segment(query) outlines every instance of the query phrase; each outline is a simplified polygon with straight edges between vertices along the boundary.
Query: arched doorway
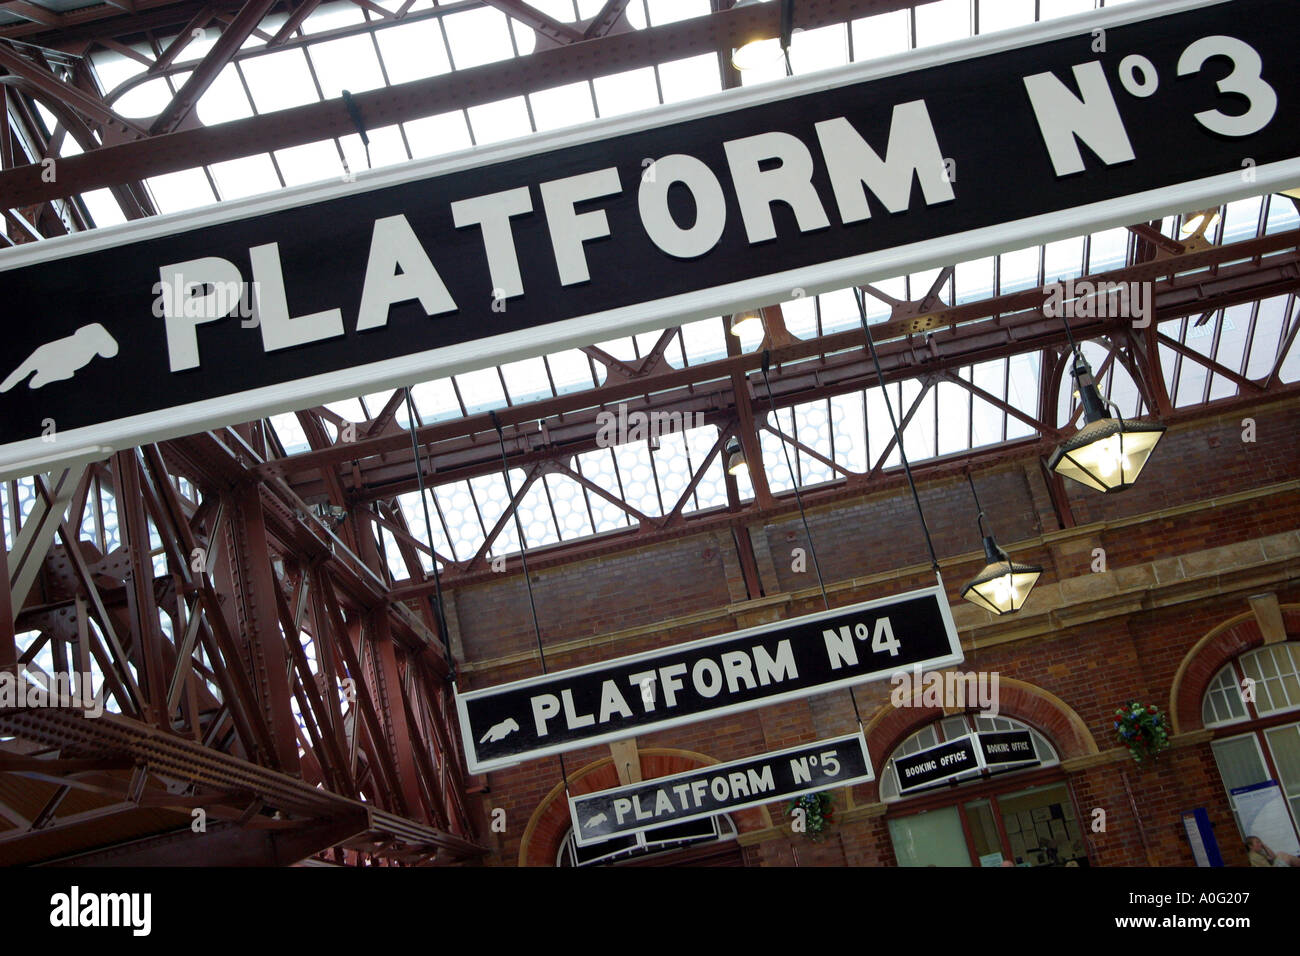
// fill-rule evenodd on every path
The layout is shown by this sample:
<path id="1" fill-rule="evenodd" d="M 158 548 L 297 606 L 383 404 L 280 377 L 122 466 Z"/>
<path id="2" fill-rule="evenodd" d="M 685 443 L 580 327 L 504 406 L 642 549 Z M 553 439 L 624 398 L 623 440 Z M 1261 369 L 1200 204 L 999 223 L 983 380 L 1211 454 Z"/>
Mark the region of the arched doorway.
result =
<path id="1" fill-rule="evenodd" d="M 1014 718 L 970 713 L 941 717 L 913 732 L 894 748 L 881 769 L 879 795 L 887 807 L 886 821 L 896 860 L 900 866 L 1088 866 L 1087 841 L 1055 745 L 1037 729 Z M 1034 764 L 1002 770 L 974 769 L 954 779 L 902 793 L 897 766 L 900 759 L 973 734 L 1028 731 L 1034 746 Z"/>
<path id="2" fill-rule="evenodd" d="M 1203 691 L 1202 724 L 1215 735 L 1210 746 L 1243 847 L 1251 837 L 1258 837 L 1268 850 L 1263 854 L 1255 853 L 1248 857 L 1253 864 L 1268 865 L 1285 855 L 1300 858 L 1300 741 L 1300 645 L 1291 641 L 1265 645 L 1240 654 L 1222 666 Z"/>
<path id="3" fill-rule="evenodd" d="M 556 865 L 562 867 L 580 867 L 598 865 L 672 866 L 686 865 L 743 866 L 743 854 L 737 840 L 737 827 L 729 815 L 722 814 L 701 820 L 655 827 L 633 835 L 604 841 L 587 847 L 578 846 L 571 829 L 564 838 L 556 857 Z"/>

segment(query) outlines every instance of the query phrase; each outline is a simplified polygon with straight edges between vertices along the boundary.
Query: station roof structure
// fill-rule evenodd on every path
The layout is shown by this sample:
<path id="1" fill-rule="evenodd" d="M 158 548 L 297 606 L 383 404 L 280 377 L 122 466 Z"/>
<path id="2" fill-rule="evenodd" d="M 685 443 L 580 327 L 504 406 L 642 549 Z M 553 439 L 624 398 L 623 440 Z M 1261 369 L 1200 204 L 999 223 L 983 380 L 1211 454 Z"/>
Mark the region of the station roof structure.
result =
<path id="1" fill-rule="evenodd" d="M 766 328 L 736 338 L 722 315 L 411 385 L 412 422 L 402 388 L 289 411 L 132 455 L 133 484 L 118 463 L 92 466 L 76 483 L 69 531 L 90 545 L 91 563 L 129 552 L 160 579 L 176 575 L 178 533 L 154 510 L 170 505 L 198 525 L 213 518 L 215 490 L 246 474 L 267 482 L 279 512 L 260 533 L 281 560 L 338 541 L 348 553 L 330 572 L 339 595 L 297 610 L 302 681 L 327 666 L 318 631 L 351 614 L 356 594 L 369 588 L 414 606 L 435 591 L 487 580 L 494 559 L 527 551 L 536 568 L 791 511 L 796 485 L 815 503 L 898 483 L 900 459 L 883 399 L 888 388 L 912 466 L 942 474 L 1053 443 L 1078 423 L 1064 330 L 1035 309 L 1048 282 L 1095 277 L 1152 281 L 1157 322 L 1144 333 L 1114 322 L 1082 345 L 1104 394 L 1127 417 L 1174 416 L 1294 387 L 1300 379 L 1296 270 L 1299 196 L 1274 192 L 1225 204 L 1207 221 L 1199 209 L 876 282 L 864 289 L 885 370 L 883 386 L 867 362 L 852 289 L 786 298 L 763 308 Z M 16 245 L 318 182 L 787 78 L 780 58 L 757 70 L 735 70 L 730 51 L 752 35 L 774 36 L 777 3 L 683 0 L 0 0 L 0 245 Z M 798 5 L 789 66 L 799 76 L 1095 9 L 1102 0 L 825 0 Z M 356 846 L 401 860 L 461 858 L 474 852 L 458 797 L 392 793 L 399 775 L 371 766 L 369 782 L 336 782 L 338 815 L 374 806 Z M 204 608 L 201 588 L 185 613 L 154 612 L 165 643 L 189 648 L 214 703 L 247 691 L 223 682 L 219 634 L 197 643 L 179 626 Z M 65 665 L 47 608 L 17 599 L 17 654 L 51 672 Z M 39 476 L 0 484 L 7 550 L 58 493 Z M 688 426 L 610 447 L 595 440 L 601 415 L 622 404 L 636 412 L 681 415 Z M 355 732 L 354 702 L 314 702 L 301 688 L 291 707 L 301 744 L 323 731 L 304 710 L 338 707 Z M 20 794 L 1 788 L 0 842 L 31 823 Z M 121 837 L 165 829 L 167 810 L 122 809 Z M 431 641 L 435 623 L 421 605 L 412 620 L 388 623 L 409 647 Z M 739 436 L 751 470 L 733 479 L 724 469 L 724 442 Z M 316 813 L 328 800 L 278 782 L 285 806 Z M 201 743 L 251 757 L 255 727 Z M 94 843 L 73 823 L 65 846 L 41 844 L 33 858 L 80 851 Z M 93 575 L 46 593 L 92 605 Z M 411 718 L 411 733 L 434 736 L 440 698 L 430 690 L 431 708 Z M 427 525 L 410 433 L 429 456 Z M 171 480 L 173 502 L 157 491 L 133 518 L 127 494 Z M 122 679 L 107 710 L 128 715 L 142 702 Z M 373 123 L 363 140 L 341 98 L 346 89 Z M 90 627 L 110 646 L 116 611 L 106 606 Z M 489 411 L 502 421 L 508 484 Z M 775 357 L 768 386 L 758 368 L 763 348 Z M 32 174 L 51 158 L 58 177 L 49 184 Z M 245 528 L 229 540 L 236 550 L 257 545 Z M 34 736 L 53 748 L 61 730 L 50 725 Z M 404 832 L 403 816 L 422 816 L 423 831 Z M 116 804 L 66 806 L 83 815 Z"/>

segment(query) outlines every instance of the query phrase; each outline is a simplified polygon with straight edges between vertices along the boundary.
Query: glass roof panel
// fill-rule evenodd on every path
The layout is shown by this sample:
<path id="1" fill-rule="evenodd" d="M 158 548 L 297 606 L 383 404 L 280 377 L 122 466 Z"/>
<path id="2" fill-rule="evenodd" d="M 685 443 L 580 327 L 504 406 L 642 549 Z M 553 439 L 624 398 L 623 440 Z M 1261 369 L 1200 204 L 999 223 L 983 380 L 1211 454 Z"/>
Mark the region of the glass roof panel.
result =
<path id="1" fill-rule="evenodd" d="M 704 54 L 698 56 L 667 62 L 659 65 L 658 70 L 660 86 L 664 103 L 678 102 L 716 93 L 722 90 L 722 82 L 718 67 L 718 57 L 714 54 Z"/>
<path id="2" fill-rule="evenodd" d="M 599 448 L 576 456 L 576 469 L 585 478 L 616 496 L 620 494 L 614 454 L 611 448 Z M 624 529 L 633 522 L 628 513 L 606 498 L 587 490 L 586 495 L 587 505 L 595 518 L 594 526 L 596 533 Z"/>
<path id="3" fill-rule="evenodd" d="M 209 126 L 244 118 L 254 115 L 253 109 L 245 92 L 234 63 L 223 68 L 197 103 L 195 112 L 199 120 L 205 125 Z"/>
<path id="4" fill-rule="evenodd" d="M 865 421 L 865 410 L 861 391 L 834 396 L 830 400 L 836 463 L 850 471 L 861 474 L 866 472 L 870 466 L 866 456 Z"/>
<path id="5" fill-rule="evenodd" d="M 685 347 L 686 360 L 691 365 L 703 364 L 726 356 L 725 329 L 723 321 L 718 318 L 710 318 L 682 324 L 681 333 Z"/>
<path id="6" fill-rule="evenodd" d="M 115 90 L 120 84 L 144 71 L 146 67 L 138 61 L 115 51 L 99 49 L 92 52 L 90 59 L 95 73 L 99 80 L 101 90 L 108 92 Z M 132 47 L 148 56 L 151 52 L 142 44 L 138 44 Z M 193 41 L 192 46 L 199 41 Z"/>
<path id="7" fill-rule="evenodd" d="M 408 121 L 402 123 L 407 140 L 414 157 L 421 158 L 444 154 L 470 148 L 472 143 L 464 112 L 460 110 Z"/>
<path id="8" fill-rule="evenodd" d="M 792 38 L 790 49 L 791 66 L 795 76 L 849 64 L 848 31 L 846 24 L 833 24 L 821 28 L 797 31 Z"/>
<path id="9" fill-rule="evenodd" d="M 577 349 L 571 349 L 548 354 L 545 359 L 557 394 L 563 394 L 592 388 L 604 381 L 605 375 L 603 368 L 598 365 L 596 369 L 598 378 L 593 380 L 592 363 L 586 354 Z"/>
<path id="10" fill-rule="evenodd" d="M 595 115 L 591 88 L 586 80 L 531 94 L 528 98 L 531 104 L 534 121 L 539 131 L 561 128 L 594 119 Z"/>
<path id="11" fill-rule="evenodd" d="M 1020 27 L 1035 21 L 1035 0 L 979 0 L 978 8 L 979 32 L 982 34 Z"/>
<path id="12" fill-rule="evenodd" d="M 515 55 L 506 16 L 498 10 L 488 7 L 445 15 L 442 22 L 452 54 L 452 61 L 458 70 L 510 58 Z"/>
<path id="13" fill-rule="evenodd" d="M 802 296 L 782 303 L 782 315 L 787 331 L 798 338 L 805 339 L 815 337 L 817 333 L 816 297 Z"/>
<path id="14" fill-rule="evenodd" d="M 851 24 L 853 48 L 856 61 L 872 59 L 905 52 L 911 49 L 911 30 L 908 10 L 896 10 L 856 20 Z"/>
<path id="15" fill-rule="evenodd" d="M 1295 322 L 1295 298 L 1290 295 L 1281 295 L 1259 301 L 1256 326 L 1244 374 L 1253 381 L 1265 378 L 1271 371 L 1278 358 L 1278 353 L 1283 344 L 1289 321 Z M 1300 336 L 1289 352 L 1291 356 L 1300 355 Z"/>
<path id="16" fill-rule="evenodd" d="M 561 22 L 573 22 L 576 15 L 573 0 L 525 0 L 526 5 L 538 10 L 550 17 Z"/>
<path id="17" fill-rule="evenodd" d="M 524 96 L 517 96 L 508 99 L 468 108 L 469 118 L 475 141 L 479 145 L 523 137 L 533 132 Z"/>
<path id="18" fill-rule="evenodd" d="M 364 423 L 367 419 L 358 397 L 328 403 L 323 406 L 341 417 L 346 421 L 357 423 Z"/>
<path id="19" fill-rule="evenodd" d="M 936 399 L 940 413 L 938 417 L 936 437 L 937 452 L 940 456 L 965 451 L 970 447 L 970 425 L 972 393 L 955 383 L 941 380 L 936 387 Z"/>
<path id="20" fill-rule="evenodd" d="M 318 101 L 320 97 L 305 55 L 301 49 L 290 49 L 267 55 L 249 58 L 241 62 L 240 67 L 252 93 L 255 106 L 260 114 Z"/>
<path id="21" fill-rule="evenodd" d="M 709 0 L 647 0 L 647 4 L 651 25 L 658 26 L 678 21 L 707 15 L 711 12 Z M 589 6 L 596 1 L 589 0 Z"/>
<path id="22" fill-rule="evenodd" d="M 136 86 L 117 99 L 114 104 L 115 111 L 129 119 L 152 117 L 161 112 L 172 98 L 173 92 L 166 79 L 160 77 Z"/>
<path id="23" fill-rule="evenodd" d="M 406 162 L 410 157 L 407 151 L 400 126 L 394 125 L 366 131 L 370 141 L 368 154 L 359 134 L 351 134 L 340 138 L 339 142 L 343 149 L 348 162 L 348 168 L 354 172 L 368 168 L 376 168 Z"/>
<path id="24" fill-rule="evenodd" d="M 1039 285 L 1039 264 L 1041 247 L 1033 247 L 1005 253 L 999 255 L 1000 283 L 1000 294 L 1006 294 Z"/>
<path id="25" fill-rule="evenodd" d="M 1047 244 L 1043 248 L 1044 252 L 1045 274 L 1048 281 L 1081 276 L 1083 272 L 1084 237 L 1076 237 Z"/>
<path id="26" fill-rule="evenodd" d="M 1278 196 L 1270 197 L 1269 216 L 1265 232 L 1269 234 L 1296 228 L 1300 221 L 1300 216 L 1297 212 L 1297 204 L 1290 199 Z"/>
<path id="27" fill-rule="evenodd" d="M 1123 226 L 1091 234 L 1090 242 L 1088 272 L 1107 271 L 1122 267 L 1127 259 L 1129 241 L 1131 234 Z"/>
<path id="28" fill-rule="evenodd" d="M 1258 234 L 1259 220 L 1262 208 L 1263 197 L 1257 196 L 1227 204 L 1223 214 L 1221 242 L 1233 242 L 1253 238 Z"/>
<path id="29" fill-rule="evenodd" d="M 958 263 L 955 268 L 954 277 L 955 290 L 954 305 L 991 297 L 994 289 L 994 257 L 989 256 L 981 259 Z"/>
<path id="30" fill-rule="evenodd" d="M 418 416 L 422 424 L 464 417 L 450 378 L 444 378 L 416 384 L 411 389 L 411 395 Z M 405 421 L 406 415 L 404 408 L 398 415 Z"/>
<path id="31" fill-rule="evenodd" d="M 583 488 L 576 480 L 564 475 L 549 474 L 544 479 L 546 488 L 561 537 L 567 540 L 589 536 L 595 533 L 585 500 Z"/>
<path id="32" fill-rule="evenodd" d="M 609 76 L 599 77 L 593 81 L 598 109 L 602 118 L 650 108 L 660 105 L 654 69 L 647 67 Z"/>
<path id="33" fill-rule="evenodd" d="M 650 455 L 647 442 L 640 441 L 612 447 L 624 493 L 623 498 L 632 506 L 648 516 L 656 517 L 665 513 L 659 498 L 657 483 L 649 461 Z"/>
<path id="34" fill-rule="evenodd" d="M 272 427 L 286 454 L 292 454 L 310 449 L 310 444 L 296 414 L 292 413 L 285 413 L 269 417 Z"/>
<path id="35" fill-rule="evenodd" d="M 315 182 L 343 175 L 337 144 L 332 139 L 275 151 L 274 156 L 287 186 L 292 186 Z"/>
<path id="36" fill-rule="evenodd" d="M 340 97 L 344 88 L 352 93 L 381 88 L 385 85 L 373 42 L 368 35 L 357 35 L 326 41 L 310 46 L 308 53 L 324 99 L 334 99 Z"/>
<path id="37" fill-rule="evenodd" d="M 213 203 L 216 198 L 203 171 L 199 169 L 189 169 L 148 178 L 147 183 L 161 214 L 195 208 Z"/>
<path id="38" fill-rule="evenodd" d="M 971 36 L 971 8 L 968 0 L 935 0 L 935 2 L 925 3 L 913 7 L 916 25 L 916 48 L 943 43 L 965 38 Z"/>
<path id="39" fill-rule="evenodd" d="M 221 163 L 214 163 L 209 168 L 224 201 L 276 190 L 280 187 L 280 180 L 268 154 L 255 154 L 250 156 Z"/>
<path id="40" fill-rule="evenodd" d="M 517 511 L 517 516 L 524 533 L 527 547 L 531 549 L 557 543 L 561 540 L 544 480 L 537 480 L 530 484 L 523 496 Z M 506 547 L 503 534 L 493 545 L 493 555 L 519 550 L 517 543 L 512 547 Z M 512 474 L 513 488 L 518 495 L 520 486 Z M 509 523 L 511 531 L 517 531 L 513 517 Z M 516 532 L 514 541 L 519 540 Z"/>
<path id="41" fill-rule="evenodd" d="M 338 0 L 338 2 L 322 3 L 303 23 L 300 29 L 304 34 L 315 34 L 365 22 L 366 16 L 361 8 L 348 0 Z"/>
<path id="42" fill-rule="evenodd" d="M 501 374 L 504 379 L 511 403 L 519 404 L 553 397 L 544 360 L 540 356 L 502 365 Z"/>
<path id="43" fill-rule="evenodd" d="M 506 406 L 505 397 L 500 377 L 495 367 L 459 374 L 453 377 L 468 414 L 474 414 Z"/>
<path id="44" fill-rule="evenodd" d="M 316 68 L 325 97 L 419 79 L 530 53 L 536 44 L 532 29 L 493 8 L 454 11 L 439 19 L 397 23 L 367 14 L 355 3 L 330 2 L 313 12 L 302 29 L 309 36 L 370 20 L 374 32 L 243 59 L 225 68 L 198 104 L 199 119 L 209 125 L 253 114 L 239 74 L 245 77 L 259 113 L 319 100 L 309 63 Z M 373 166 L 426 156 L 558 128 L 595 117 L 626 112 L 721 90 L 720 56 L 705 54 L 603 78 L 368 131 Z M 790 56 L 796 73 L 894 53 L 911 48 L 913 19 L 922 47 L 968 36 L 974 14 L 982 33 L 1015 28 L 1032 20 L 1036 6 L 1044 18 L 1092 10 L 1096 0 L 942 0 L 902 10 L 796 34 Z M 472 413 L 507 403 L 522 404 L 594 387 L 607 370 L 576 348 L 413 387 L 420 421 L 429 423 L 463 415 L 454 384 Z M 879 388 L 804 403 L 772 420 L 816 453 L 790 448 L 802 486 L 832 479 L 836 473 L 818 455 L 854 472 L 870 469 L 893 435 Z M 672 507 L 717 440 L 712 426 L 661 437 L 656 451 L 643 441 L 581 454 L 570 462 L 586 478 L 652 516 Z M 996 272 L 1001 293 L 1034 287 L 1042 280 L 1081 274 L 1116 268 L 1126 263 L 1131 234 L 1119 228 L 957 264 L 954 278 L 938 291 L 942 299 L 964 303 L 993 295 Z M 1272 371 L 1295 298 L 1282 296 L 1221 311 L 1199 328 L 1195 316 L 1162 324 L 1161 331 L 1232 369 L 1260 379 Z M 908 454 L 918 460 L 1033 434 L 1033 427 L 951 382 L 941 382 L 918 404 L 905 433 Z M 354 172 L 367 165 L 358 135 L 350 135 L 266 154 L 214 165 L 209 170 L 223 200 L 276 188 L 276 165 L 288 186 L 342 175 L 341 148 Z M 529 548 L 628 527 L 634 523 L 624 511 L 569 477 L 550 475 L 530 486 L 521 515 Z M 473 556 L 505 504 L 505 483 L 498 474 L 439 487 L 430 500 L 436 547 L 459 561 Z M 957 375 L 1031 415 L 1036 409 L 1042 357 L 1034 352 L 958 370 Z M 782 305 L 788 331 L 799 337 L 858 328 L 857 306 L 849 289 L 791 299 Z M 1178 406 L 1236 394 L 1237 384 L 1162 346 L 1165 375 Z M 1295 228 L 1300 221 L 1290 200 L 1255 198 L 1229 204 L 1220 231 L 1228 241 L 1255 236 L 1263 213 L 1269 231 Z M 690 322 L 671 341 L 664 356 L 675 368 L 724 358 L 728 339 L 725 316 Z M 212 203 L 213 188 L 201 167 L 148 181 L 162 212 Z M 625 17 L 636 28 L 659 24 L 710 13 L 710 0 L 631 0 Z M 152 116 L 187 76 L 183 70 L 169 80 L 154 80 L 126 94 L 116 108 Z M 1125 367 L 1113 361 L 1098 382 L 1126 415 L 1141 412 L 1142 401 Z M 110 89 L 142 73 L 144 65 L 116 52 L 99 50 L 90 58 L 103 87 Z M 721 457 L 714 459 L 685 507 L 688 512 L 727 505 Z M 592 17 L 604 7 L 603 0 L 539 0 L 533 5 L 564 23 Z M 782 443 L 766 431 L 761 436 L 769 484 L 778 492 L 791 487 Z M 938 269 L 874 283 L 899 300 L 925 295 Z M 653 331 L 600 344 L 609 353 L 629 362 L 651 350 L 661 334 Z M 98 190 L 82 197 L 99 224 L 124 219 L 110 192 Z M 295 415 L 269 419 L 290 454 L 308 447 Z M 428 537 L 417 494 L 401 496 L 402 514 L 416 539 Z M 895 415 L 905 416 L 922 386 L 912 381 L 889 387 Z M 180 54 L 187 70 L 200 60 L 220 34 L 212 27 Z M 407 575 L 395 537 L 384 531 L 384 545 L 394 576 Z M 784 79 L 785 64 L 777 59 L 767 72 L 742 74 L 744 84 Z M 493 555 L 517 551 L 513 519 L 492 547 Z M 868 295 L 865 302 L 871 322 L 887 319 L 891 306 Z M 1284 382 L 1300 376 L 1299 344 L 1282 364 Z M 357 399 L 330 405 L 350 421 L 365 418 Z M 1089 341 L 1084 351 L 1098 371 L 1107 355 L 1105 346 Z M 393 393 L 367 395 L 366 413 L 377 415 Z M 116 519 L 109 494 L 105 538 L 116 541 Z M 1057 399 L 1063 410 L 1070 404 L 1068 375 Z M 742 499 L 754 494 L 747 476 L 736 481 Z M 742 350 L 757 349 L 761 335 L 740 340 Z M 1175 235 L 1176 216 L 1159 223 L 1166 235 Z M 284 15 L 265 20 L 261 30 L 274 32 Z M 244 49 L 260 48 L 266 37 L 253 35 Z M 68 138 L 60 155 L 73 155 L 79 148 Z M 380 0 L 386 9 L 397 11 L 403 0 Z M 431 10 L 430 0 L 419 0 L 410 11 Z M 407 408 L 401 403 L 395 421 L 405 426 Z M 885 467 L 900 464 L 894 448 Z"/>
<path id="45" fill-rule="evenodd" d="M 375 35 L 390 84 L 397 84 L 446 73 L 452 69 L 441 30 L 434 20 L 421 20 L 378 31 Z"/>
<path id="46" fill-rule="evenodd" d="M 1091 11 L 1096 8 L 1096 0 L 1038 0 L 1039 12 L 1040 19 L 1044 20 Z M 995 5 L 994 0 L 981 0 L 986 6 Z M 1113 6 L 1122 0 L 1109 0 L 1106 6 Z"/>
<path id="47" fill-rule="evenodd" d="M 127 220 L 111 191 L 106 188 L 83 193 L 81 197 L 85 203 L 96 225 L 105 226 L 123 223 Z"/>
<path id="48" fill-rule="evenodd" d="M 816 296 L 820 310 L 823 334 L 827 334 L 861 326 L 861 316 L 853 291 L 849 289 L 842 289 Z M 877 322 L 887 318 L 892 308 L 866 292 L 864 305 L 869 322 Z M 896 284 L 898 288 L 897 297 L 902 298 L 902 279 L 873 284 L 887 293 L 894 294 L 891 284 Z"/>

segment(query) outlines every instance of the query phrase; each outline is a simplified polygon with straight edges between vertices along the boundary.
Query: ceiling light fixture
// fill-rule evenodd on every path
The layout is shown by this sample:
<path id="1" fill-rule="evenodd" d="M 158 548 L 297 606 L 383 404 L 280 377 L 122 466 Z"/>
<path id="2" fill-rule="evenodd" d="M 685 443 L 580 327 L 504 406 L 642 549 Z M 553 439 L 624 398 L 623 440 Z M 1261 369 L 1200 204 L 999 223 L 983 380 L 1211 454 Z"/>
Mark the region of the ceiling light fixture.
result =
<path id="1" fill-rule="evenodd" d="M 1213 235 L 1214 230 L 1221 216 L 1219 208 L 1215 208 L 1189 213 L 1184 216 L 1180 229 L 1181 237 L 1188 238 L 1199 235 Z"/>
<path id="2" fill-rule="evenodd" d="M 738 71 L 760 70 L 769 67 L 784 57 L 787 62 L 787 74 L 789 74 L 788 52 L 793 32 L 793 0 L 778 0 L 781 4 L 781 21 L 779 37 L 768 37 L 756 36 L 732 50 L 731 64 Z M 758 5 L 765 0 L 737 0 L 732 9 Z"/>
<path id="3" fill-rule="evenodd" d="M 1091 368 L 1079 349 L 1075 348 L 1072 374 L 1083 411 L 1084 424 L 1077 432 L 1060 443 L 1048 461 L 1049 469 L 1059 475 L 1105 493 L 1127 489 L 1134 483 L 1166 430 L 1165 426 L 1155 423 L 1126 421 L 1119 415 L 1117 406 L 1104 400 L 1091 374 Z M 1107 410 L 1108 405 L 1117 412 L 1113 418 Z"/>
<path id="4" fill-rule="evenodd" d="M 742 473 L 748 475 L 748 464 L 739 441 L 736 437 L 732 436 L 727 441 L 725 446 L 726 462 L 726 471 L 735 478 Z"/>
<path id="5" fill-rule="evenodd" d="M 984 526 L 985 516 L 979 501 L 971 474 L 967 470 L 967 476 L 978 512 L 977 522 L 981 533 L 987 563 L 977 576 L 963 586 L 960 593 L 962 598 L 997 615 L 1016 612 L 1022 607 L 1043 571 L 1041 566 L 1016 563 L 999 547 L 991 533 L 986 533 Z"/>
<path id="6" fill-rule="evenodd" d="M 761 332 L 765 328 L 760 309 L 753 309 L 733 314 L 730 319 L 729 330 L 731 334 L 740 337 L 756 332 Z"/>

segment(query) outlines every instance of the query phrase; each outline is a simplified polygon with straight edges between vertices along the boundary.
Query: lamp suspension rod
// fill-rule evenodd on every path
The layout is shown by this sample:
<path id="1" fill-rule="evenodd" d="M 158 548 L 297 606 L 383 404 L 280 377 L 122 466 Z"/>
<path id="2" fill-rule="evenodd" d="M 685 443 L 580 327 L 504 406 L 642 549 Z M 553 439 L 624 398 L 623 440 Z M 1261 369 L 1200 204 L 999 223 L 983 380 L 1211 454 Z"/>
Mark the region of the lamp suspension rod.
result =
<path id="1" fill-rule="evenodd" d="M 542 673 L 548 672 L 531 581 L 527 566 L 525 534 L 517 507 L 510 504 L 519 541 L 521 564 L 528 595 L 531 616 Z M 490 419 L 497 433 L 502 463 L 502 474 L 506 485 L 508 502 L 513 502 L 514 496 L 509 473 L 508 461 L 501 424 L 494 410 L 489 412 Z M 566 794 L 569 789 L 565 762 L 562 754 L 557 754 L 564 783 Z"/>
<path id="2" fill-rule="evenodd" d="M 872 334 L 866 316 L 863 291 L 854 284 L 854 296 L 858 307 L 861 325 L 864 331 L 876 374 L 878 383 L 885 401 L 900 456 L 931 560 L 933 570 L 938 574 L 940 568 L 906 453 L 902 437 L 883 376 Z"/>
<path id="3" fill-rule="evenodd" d="M 830 606 L 814 544 L 807 520 L 799 485 L 799 481 L 793 468 L 788 443 L 782 439 L 781 443 L 809 548 L 825 608 L 829 610 Z M 769 406 L 773 401 L 773 395 L 768 372 L 770 365 L 770 350 L 764 350 L 762 358 L 761 371 L 765 384 Z"/>
<path id="4" fill-rule="evenodd" d="M 822 576 L 815 546 L 807 520 L 797 476 L 793 468 L 788 442 L 782 439 L 781 443 L 785 457 L 810 553 L 814 566 L 825 609 L 830 610 L 829 600 Z M 761 370 L 766 389 L 769 405 L 773 405 L 773 394 L 768 373 L 770 365 L 770 350 L 765 349 L 762 356 Z M 863 725 L 854 689 L 850 686 L 848 689 L 856 719 L 860 727 Z"/>
<path id="5" fill-rule="evenodd" d="M 416 468 L 417 481 L 430 550 L 432 571 L 435 585 L 435 609 L 439 635 L 445 649 L 451 680 L 455 683 L 455 666 L 450 645 L 443 604 L 443 597 L 437 555 L 434 549 L 434 539 L 426 489 L 424 481 L 424 469 L 416 433 L 416 415 L 410 386 L 405 386 L 404 390 L 408 416 L 408 428 L 411 439 Z"/>
<path id="6" fill-rule="evenodd" d="M 976 504 L 978 514 L 977 521 L 980 529 L 981 535 L 985 535 L 984 523 L 985 515 L 973 481 L 972 470 L 967 466 L 965 473 Z"/>

